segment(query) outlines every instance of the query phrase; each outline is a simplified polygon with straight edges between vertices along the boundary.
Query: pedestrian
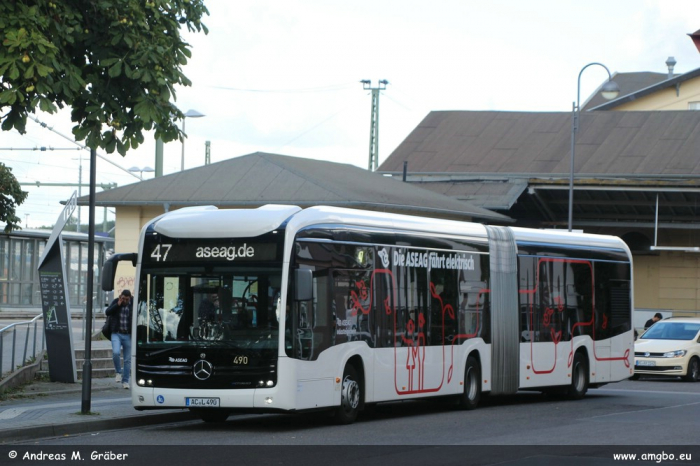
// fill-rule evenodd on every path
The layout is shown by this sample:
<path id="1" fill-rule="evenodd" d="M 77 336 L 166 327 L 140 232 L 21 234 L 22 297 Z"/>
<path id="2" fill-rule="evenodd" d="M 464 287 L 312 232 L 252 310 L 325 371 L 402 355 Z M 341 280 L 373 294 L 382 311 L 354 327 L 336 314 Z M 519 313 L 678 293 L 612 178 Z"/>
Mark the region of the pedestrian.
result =
<path id="1" fill-rule="evenodd" d="M 116 372 L 115 383 L 122 383 L 123 389 L 129 389 L 130 372 L 131 364 L 131 325 L 133 305 L 132 295 L 129 289 L 124 289 L 121 293 L 118 298 L 114 299 L 104 313 L 110 318 L 112 332 L 111 339 L 113 354 L 113 360 Z M 124 359 L 123 372 L 120 359 L 122 354 Z"/>
<path id="2" fill-rule="evenodd" d="M 646 329 L 650 327 L 655 323 L 663 319 L 663 315 L 662 314 L 657 312 L 653 317 L 646 322 L 644 328 Z"/>

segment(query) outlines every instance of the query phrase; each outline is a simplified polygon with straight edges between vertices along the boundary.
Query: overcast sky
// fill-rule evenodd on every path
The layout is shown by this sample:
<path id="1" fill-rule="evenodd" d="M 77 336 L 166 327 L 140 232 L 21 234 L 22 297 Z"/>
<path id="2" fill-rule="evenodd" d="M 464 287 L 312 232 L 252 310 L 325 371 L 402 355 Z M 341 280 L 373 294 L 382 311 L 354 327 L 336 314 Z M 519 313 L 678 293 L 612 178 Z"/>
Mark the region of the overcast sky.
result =
<path id="1" fill-rule="evenodd" d="M 211 14 L 204 21 L 211 33 L 185 36 L 192 46 L 193 57 L 184 70 L 194 86 L 178 90 L 176 103 L 183 112 L 194 109 L 207 117 L 186 120 L 186 169 L 204 165 L 205 142 L 210 140 L 212 162 L 260 151 L 368 166 L 371 96 L 358 81 L 365 79 L 390 81 L 380 98 L 379 157 L 380 164 L 431 110 L 570 111 L 576 96 L 578 74 L 587 63 L 603 62 L 613 73 L 643 71 L 667 73 L 665 62 L 670 55 L 677 59 L 676 74 L 700 68 L 700 54 L 687 35 L 700 29 L 700 0 L 381 0 L 205 0 Z M 37 114 L 54 132 L 28 120 L 26 136 L 0 131 L 0 161 L 8 165 L 21 183 L 78 183 L 82 155 L 83 183 L 89 182 L 88 151 L 72 150 L 70 113 L 55 115 Z M 18 208 L 18 216 L 32 228 L 55 223 L 65 201 L 77 187 L 23 186 L 30 194 L 28 200 Z M 124 157 L 99 151 L 97 170 L 97 182 L 124 185 L 139 181 L 126 170 L 131 167 L 155 167 L 155 146 L 151 135 L 143 146 Z M 593 66 L 582 74 L 581 101 L 608 77 L 603 67 Z M 165 145 L 164 174 L 180 171 L 182 144 L 176 141 Z M 97 209 L 97 222 L 102 222 L 103 209 Z M 44 146 L 54 151 L 25 150 Z M 81 221 L 87 223 L 87 209 L 83 209 Z"/>

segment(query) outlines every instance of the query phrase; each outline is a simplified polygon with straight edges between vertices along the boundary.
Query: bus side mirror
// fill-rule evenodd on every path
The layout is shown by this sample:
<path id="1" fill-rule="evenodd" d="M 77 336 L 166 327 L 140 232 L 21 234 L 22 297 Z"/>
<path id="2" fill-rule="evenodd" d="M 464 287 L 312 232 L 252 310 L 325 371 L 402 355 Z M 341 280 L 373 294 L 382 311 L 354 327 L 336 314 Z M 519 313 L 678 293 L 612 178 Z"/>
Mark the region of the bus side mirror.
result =
<path id="1" fill-rule="evenodd" d="M 296 301 L 310 301 L 313 297 L 313 274 L 311 269 L 295 269 L 295 292 L 294 297 Z"/>
<path id="2" fill-rule="evenodd" d="M 129 260 L 135 268 L 136 266 L 138 255 L 135 253 L 123 253 L 121 254 L 115 254 L 105 261 L 102 268 L 102 273 L 101 286 L 103 291 L 112 291 L 114 288 L 114 282 L 116 274 L 117 262 Z"/>
<path id="3" fill-rule="evenodd" d="M 103 291 L 112 291 L 114 287 L 114 283 L 116 271 L 115 263 L 111 259 L 106 261 L 103 265 L 102 269 L 101 282 L 101 286 Z"/>

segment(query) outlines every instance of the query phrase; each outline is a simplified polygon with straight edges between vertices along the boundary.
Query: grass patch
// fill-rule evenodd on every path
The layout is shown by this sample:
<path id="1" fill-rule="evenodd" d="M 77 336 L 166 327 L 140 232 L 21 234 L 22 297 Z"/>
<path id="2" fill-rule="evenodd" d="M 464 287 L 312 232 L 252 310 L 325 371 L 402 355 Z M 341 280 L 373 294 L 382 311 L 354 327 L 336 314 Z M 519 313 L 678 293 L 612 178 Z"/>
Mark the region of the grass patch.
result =
<path id="1" fill-rule="evenodd" d="M 31 382 L 27 382 L 27 383 L 9 388 L 0 391 L 0 402 L 19 398 L 23 398 L 24 396 L 22 392 L 27 386 L 31 384 Z"/>

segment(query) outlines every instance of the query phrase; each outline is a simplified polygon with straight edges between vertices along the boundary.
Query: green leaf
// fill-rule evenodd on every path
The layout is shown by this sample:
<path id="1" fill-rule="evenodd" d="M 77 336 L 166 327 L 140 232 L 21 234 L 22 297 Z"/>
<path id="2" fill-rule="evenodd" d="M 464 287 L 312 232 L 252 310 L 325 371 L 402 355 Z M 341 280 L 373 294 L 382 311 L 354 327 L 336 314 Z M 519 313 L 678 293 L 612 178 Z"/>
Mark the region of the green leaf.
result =
<path id="1" fill-rule="evenodd" d="M 36 70 L 40 77 L 45 77 L 47 76 L 54 71 L 53 68 L 44 65 L 39 63 L 36 63 Z"/>
<path id="2" fill-rule="evenodd" d="M 24 73 L 23 77 L 25 80 L 29 80 L 33 78 L 34 77 L 34 73 L 35 67 L 33 63 L 31 63 L 27 68 Z"/>
<path id="3" fill-rule="evenodd" d="M 44 97 L 40 97 L 39 100 L 39 106 L 42 111 L 49 113 L 55 113 L 56 109 L 56 106 L 48 99 Z"/>
<path id="4" fill-rule="evenodd" d="M 14 101 L 15 97 L 14 96 L 15 91 L 11 90 L 8 90 L 0 92 L 0 103 L 4 104 L 8 104 L 10 105 L 15 102 Z"/>
<path id="5" fill-rule="evenodd" d="M 122 67 L 122 62 L 118 60 L 113 66 L 109 68 L 108 73 L 109 76 L 113 78 L 117 77 L 121 75 Z"/>
<path id="6" fill-rule="evenodd" d="M 12 63 L 9 74 L 9 78 L 12 80 L 15 80 L 19 78 L 20 74 L 20 72 L 16 64 L 17 63 Z"/>

